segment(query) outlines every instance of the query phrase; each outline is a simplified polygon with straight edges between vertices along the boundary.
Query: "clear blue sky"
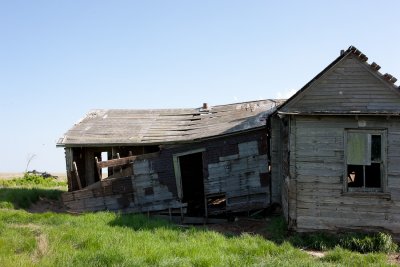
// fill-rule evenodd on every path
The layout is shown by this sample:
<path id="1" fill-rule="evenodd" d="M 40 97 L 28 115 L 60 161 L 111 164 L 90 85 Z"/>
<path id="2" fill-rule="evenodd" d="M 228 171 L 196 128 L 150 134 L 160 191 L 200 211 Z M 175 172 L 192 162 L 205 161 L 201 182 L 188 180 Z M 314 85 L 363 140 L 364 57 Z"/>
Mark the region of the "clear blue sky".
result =
<path id="1" fill-rule="evenodd" d="M 221 1 L 163 1 L 113 1 L 85 0 L 67 1 L 14 0 L 0 2 L 0 126 L 0 172 L 24 171 L 28 155 L 35 154 L 29 168 L 52 172 L 65 170 L 63 149 L 55 147 L 57 139 L 92 108 L 164 108 L 199 107 L 204 101 L 214 105 L 266 98 L 281 98 L 300 88 L 338 56 L 340 51 L 353 44 L 368 56 L 370 62 L 375 61 L 382 66 L 382 70 L 400 78 L 400 66 L 399 25 L 400 1 Z"/>

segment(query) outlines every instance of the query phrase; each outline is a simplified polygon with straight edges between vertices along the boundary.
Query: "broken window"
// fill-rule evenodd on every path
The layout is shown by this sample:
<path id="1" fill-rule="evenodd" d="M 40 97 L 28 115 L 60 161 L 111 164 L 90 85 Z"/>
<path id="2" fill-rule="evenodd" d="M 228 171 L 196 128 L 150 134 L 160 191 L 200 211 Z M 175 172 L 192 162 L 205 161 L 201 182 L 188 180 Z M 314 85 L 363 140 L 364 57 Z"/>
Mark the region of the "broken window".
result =
<path id="1" fill-rule="evenodd" d="M 347 182 L 347 190 L 351 192 L 358 191 L 369 191 L 376 192 L 383 191 L 383 185 L 385 174 L 385 156 L 386 146 L 385 148 L 386 132 L 383 130 L 348 130 L 346 138 L 346 162 L 347 168 L 346 172 Z"/>

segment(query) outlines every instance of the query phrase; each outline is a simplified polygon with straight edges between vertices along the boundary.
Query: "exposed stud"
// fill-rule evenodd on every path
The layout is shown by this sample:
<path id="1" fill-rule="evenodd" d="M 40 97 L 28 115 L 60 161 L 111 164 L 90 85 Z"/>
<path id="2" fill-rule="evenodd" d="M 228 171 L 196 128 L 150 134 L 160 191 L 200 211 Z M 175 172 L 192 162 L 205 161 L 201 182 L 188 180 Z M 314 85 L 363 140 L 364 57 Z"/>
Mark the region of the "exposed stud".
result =
<path id="1" fill-rule="evenodd" d="M 373 70 L 377 71 L 381 68 L 377 63 L 373 62 L 370 66 Z"/>
<path id="2" fill-rule="evenodd" d="M 361 53 L 359 56 L 359 59 L 364 62 L 366 62 L 368 59 L 369 58 L 365 55 Z"/>
<path id="3" fill-rule="evenodd" d="M 353 46 L 351 46 L 347 49 L 350 51 L 354 51 L 353 52 L 357 50 L 357 48 Z"/>
<path id="4" fill-rule="evenodd" d="M 362 54 L 361 51 L 360 51 L 356 49 L 353 51 L 353 55 L 354 54 L 358 56 L 360 56 Z"/>
<path id="5" fill-rule="evenodd" d="M 387 73 L 386 72 L 383 76 L 384 79 L 388 81 L 393 78 L 393 76 Z"/>
<path id="6" fill-rule="evenodd" d="M 397 80 L 397 78 L 393 77 L 390 79 L 390 82 L 395 83 Z"/>

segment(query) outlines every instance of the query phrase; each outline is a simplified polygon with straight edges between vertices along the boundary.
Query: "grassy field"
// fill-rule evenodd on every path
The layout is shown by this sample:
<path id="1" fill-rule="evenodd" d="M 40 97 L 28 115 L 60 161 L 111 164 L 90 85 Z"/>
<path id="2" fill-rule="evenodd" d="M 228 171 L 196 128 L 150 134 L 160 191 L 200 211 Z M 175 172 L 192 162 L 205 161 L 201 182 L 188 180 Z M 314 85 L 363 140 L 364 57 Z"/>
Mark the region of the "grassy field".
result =
<path id="1" fill-rule="evenodd" d="M 218 233 L 205 228 L 181 227 L 162 220 L 152 219 L 142 215 L 125 215 L 108 212 L 90 213 L 79 215 L 73 215 L 65 213 L 29 213 L 29 206 L 38 199 L 49 198 L 57 198 L 65 188 L 65 183 L 43 181 L 33 178 L 26 177 L 19 182 L 14 180 L 0 181 L 0 244 L 0 266 L 350 266 L 390 266 L 389 253 L 396 249 L 388 236 L 346 236 L 336 239 L 326 236 L 312 235 L 307 237 L 293 236 L 287 237 L 281 217 L 272 218 L 268 229 L 271 238 L 267 239 L 258 235 L 243 234 L 238 236 Z M 357 250 L 367 245 L 368 250 L 380 250 L 385 252 L 363 254 L 342 248 L 346 247 Z M 305 247 L 322 249 L 319 257 L 312 256 L 304 250 Z"/>

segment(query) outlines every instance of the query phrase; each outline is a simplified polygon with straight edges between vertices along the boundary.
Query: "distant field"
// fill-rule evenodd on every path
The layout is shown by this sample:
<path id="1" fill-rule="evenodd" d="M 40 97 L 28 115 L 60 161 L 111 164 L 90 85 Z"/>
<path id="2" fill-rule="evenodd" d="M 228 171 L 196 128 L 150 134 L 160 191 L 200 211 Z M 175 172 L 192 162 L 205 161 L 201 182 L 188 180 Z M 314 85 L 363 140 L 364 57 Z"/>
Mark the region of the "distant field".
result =
<path id="1" fill-rule="evenodd" d="M 19 172 L 0 172 L 0 179 L 10 179 L 14 178 L 23 177 L 24 173 L 23 172 L 17 173 Z M 50 172 L 51 175 L 58 176 L 59 178 L 59 180 L 65 180 L 67 179 L 66 174 L 65 172 L 56 172 L 54 173 Z"/>

